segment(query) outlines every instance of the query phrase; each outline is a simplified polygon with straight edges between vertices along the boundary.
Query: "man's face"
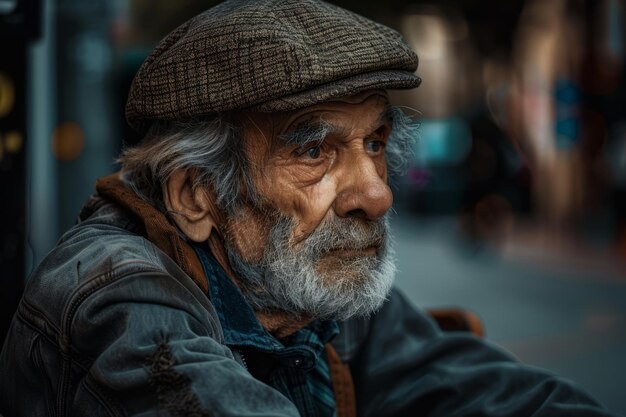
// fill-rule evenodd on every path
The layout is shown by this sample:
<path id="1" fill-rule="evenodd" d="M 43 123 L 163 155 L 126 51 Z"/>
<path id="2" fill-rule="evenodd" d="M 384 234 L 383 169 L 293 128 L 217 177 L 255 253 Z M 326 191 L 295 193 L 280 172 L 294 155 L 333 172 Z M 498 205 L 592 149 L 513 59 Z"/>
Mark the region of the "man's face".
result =
<path id="1" fill-rule="evenodd" d="M 378 307 L 386 295 L 393 277 L 393 267 L 384 216 L 392 205 L 392 195 L 387 183 L 385 148 L 391 129 L 386 95 L 380 91 L 371 91 L 353 97 L 320 104 L 286 114 L 249 114 L 244 117 L 246 153 L 257 196 L 249 196 L 247 204 L 228 221 L 226 245 L 233 268 L 240 278 L 244 292 L 257 309 L 282 309 L 295 314 L 342 318 L 358 313 L 365 314 Z"/>

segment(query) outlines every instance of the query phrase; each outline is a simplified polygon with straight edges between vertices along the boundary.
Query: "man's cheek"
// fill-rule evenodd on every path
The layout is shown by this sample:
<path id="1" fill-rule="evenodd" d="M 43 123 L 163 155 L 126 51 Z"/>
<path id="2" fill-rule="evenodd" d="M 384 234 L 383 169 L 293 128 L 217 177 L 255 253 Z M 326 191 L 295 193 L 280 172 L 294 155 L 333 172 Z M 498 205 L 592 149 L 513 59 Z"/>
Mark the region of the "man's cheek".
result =
<path id="1" fill-rule="evenodd" d="M 324 220 L 334 216 L 332 208 L 334 197 L 335 187 L 331 184 L 320 184 L 315 187 L 299 193 L 298 199 L 294 201 L 294 206 L 292 209 L 292 215 L 296 222 L 296 226 L 294 229 L 292 238 L 295 243 L 299 242 L 306 238 L 317 229 Z"/>
<path id="2" fill-rule="evenodd" d="M 244 261 L 251 263 L 256 263 L 261 260 L 268 241 L 271 224 L 270 216 L 263 216 L 249 208 L 243 208 L 241 212 L 237 214 L 236 218 L 228 222 L 227 229 L 228 238 L 230 243 L 239 254 Z"/>

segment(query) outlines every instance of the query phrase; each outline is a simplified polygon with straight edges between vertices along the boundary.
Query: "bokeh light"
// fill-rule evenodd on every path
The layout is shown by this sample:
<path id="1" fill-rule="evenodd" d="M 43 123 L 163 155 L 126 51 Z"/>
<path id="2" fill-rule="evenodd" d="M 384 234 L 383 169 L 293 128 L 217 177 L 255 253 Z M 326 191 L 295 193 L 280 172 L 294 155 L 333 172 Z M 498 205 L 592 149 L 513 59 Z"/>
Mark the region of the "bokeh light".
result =
<path id="1" fill-rule="evenodd" d="M 0 71 L 0 117 L 4 117 L 10 113 L 13 108 L 15 99 L 15 95 L 14 86 L 12 80 L 5 74 Z"/>
<path id="2" fill-rule="evenodd" d="M 7 153 L 15 154 L 21 151 L 23 147 L 23 135 L 18 131 L 14 130 L 5 134 L 3 141 L 4 143 L 4 147 Z"/>
<path id="3" fill-rule="evenodd" d="M 84 133 L 80 126 L 74 122 L 63 122 L 54 129 L 52 136 L 52 150 L 54 155 L 58 160 L 66 162 L 72 161 L 78 158 L 84 149 Z"/>

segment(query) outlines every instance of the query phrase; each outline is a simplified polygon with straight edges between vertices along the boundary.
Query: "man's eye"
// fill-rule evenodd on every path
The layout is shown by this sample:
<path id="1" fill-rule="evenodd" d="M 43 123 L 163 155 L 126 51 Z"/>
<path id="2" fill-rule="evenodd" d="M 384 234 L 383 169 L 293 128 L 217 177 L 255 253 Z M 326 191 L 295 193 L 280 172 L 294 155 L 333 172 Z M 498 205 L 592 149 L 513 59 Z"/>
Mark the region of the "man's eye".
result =
<path id="1" fill-rule="evenodd" d="M 304 154 L 305 155 L 311 159 L 317 159 L 319 158 L 321 154 L 321 150 L 320 146 L 316 146 L 311 148 L 310 148 L 305 151 Z"/>
<path id="2" fill-rule="evenodd" d="M 381 152 L 384 148 L 386 144 L 382 141 L 370 141 L 366 143 L 366 148 L 368 152 L 376 154 Z"/>

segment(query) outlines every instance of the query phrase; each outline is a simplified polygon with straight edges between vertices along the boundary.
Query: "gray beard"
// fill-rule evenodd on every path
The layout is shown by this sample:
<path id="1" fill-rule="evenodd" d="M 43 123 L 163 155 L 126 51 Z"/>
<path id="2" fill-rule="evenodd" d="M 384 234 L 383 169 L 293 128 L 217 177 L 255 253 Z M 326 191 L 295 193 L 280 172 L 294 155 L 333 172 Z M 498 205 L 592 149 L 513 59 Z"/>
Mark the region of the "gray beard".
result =
<path id="1" fill-rule="evenodd" d="M 245 261 L 226 238 L 226 250 L 231 267 L 239 279 L 242 292 L 249 304 L 257 311 L 281 311 L 296 316 L 307 316 L 318 319 L 346 320 L 351 317 L 368 315 L 379 309 L 387 297 L 392 285 L 395 273 L 395 259 L 388 232 L 389 228 L 387 218 L 371 221 L 349 218 L 338 218 L 322 222 L 312 234 L 294 248 L 289 244 L 294 226 L 292 220 L 277 214 L 278 219 L 270 231 L 267 244 L 260 261 L 253 263 Z M 358 251 L 369 247 L 377 247 L 376 256 L 363 255 L 346 257 L 333 256 L 330 252 L 334 250 L 351 250 Z"/>

